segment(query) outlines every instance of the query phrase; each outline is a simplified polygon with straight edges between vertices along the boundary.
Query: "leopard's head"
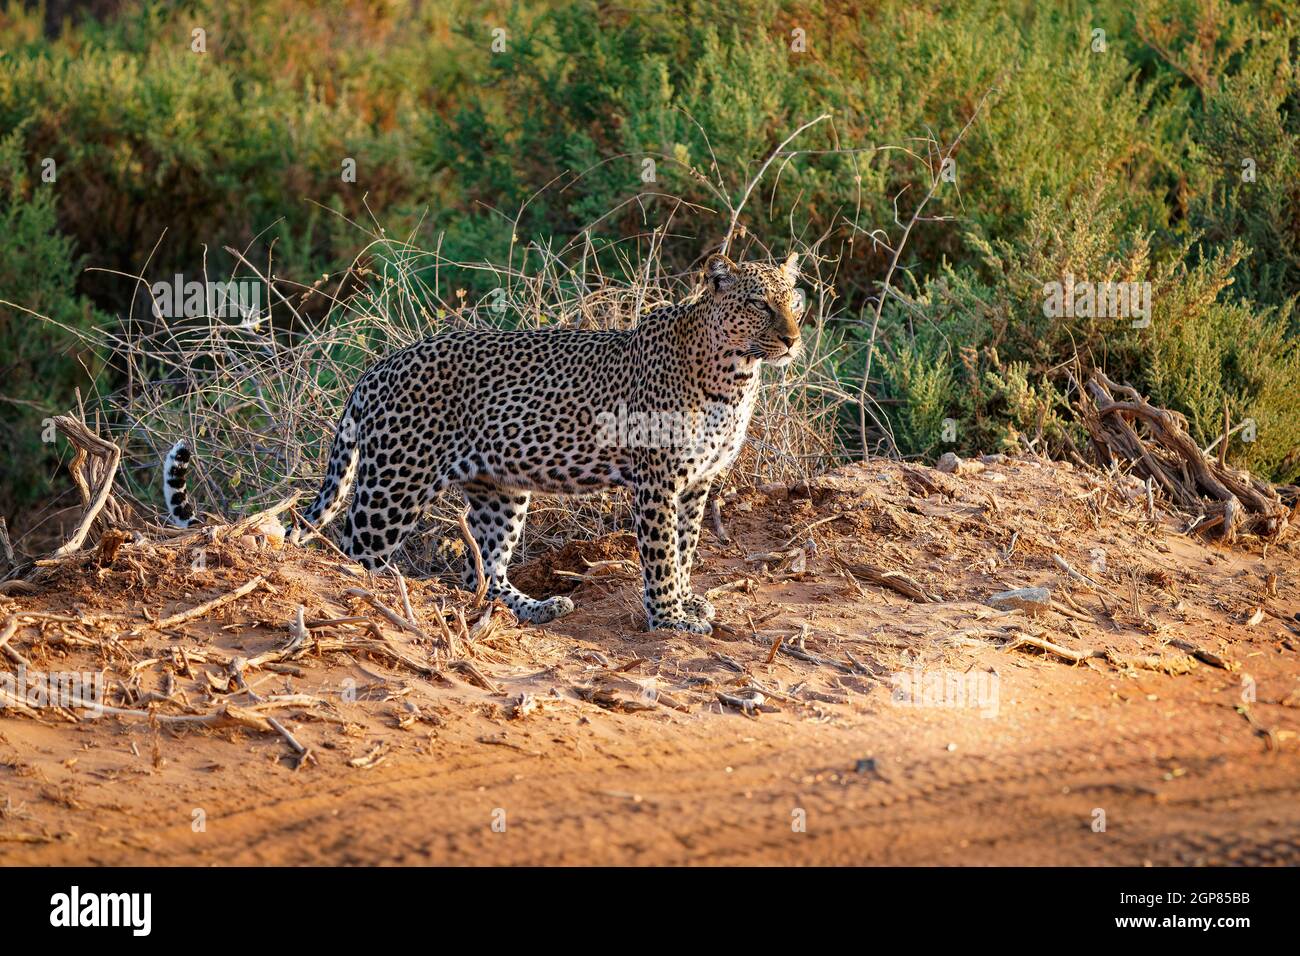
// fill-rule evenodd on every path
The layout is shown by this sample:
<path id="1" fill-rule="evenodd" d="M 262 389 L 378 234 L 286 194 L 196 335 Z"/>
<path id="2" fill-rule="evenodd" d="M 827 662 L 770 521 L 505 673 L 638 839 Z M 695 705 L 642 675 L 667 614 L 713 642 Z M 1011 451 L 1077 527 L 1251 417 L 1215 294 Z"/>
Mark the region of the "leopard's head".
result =
<path id="1" fill-rule="evenodd" d="M 705 262 L 704 275 L 708 287 L 705 296 L 709 304 L 707 314 L 722 347 L 741 357 L 766 361 L 777 366 L 787 365 L 799 355 L 801 348 L 799 321 L 802 310 L 802 296 L 797 293 L 796 284 L 799 276 L 798 255 L 793 253 L 779 266 L 756 262 L 735 263 L 721 253 L 714 253 Z"/>

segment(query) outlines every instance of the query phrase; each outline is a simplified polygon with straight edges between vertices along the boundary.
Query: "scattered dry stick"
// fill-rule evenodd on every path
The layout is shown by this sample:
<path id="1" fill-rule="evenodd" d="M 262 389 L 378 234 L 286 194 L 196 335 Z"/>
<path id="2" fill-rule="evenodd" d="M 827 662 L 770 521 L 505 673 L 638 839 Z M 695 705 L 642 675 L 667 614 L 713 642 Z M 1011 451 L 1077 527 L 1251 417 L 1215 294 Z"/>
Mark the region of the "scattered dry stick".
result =
<path id="1" fill-rule="evenodd" d="M 24 715 L 34 719 L 40 719 L 38 712 L 28 706 L 23 699 L 0 688 L 0 711 L 10 710 Z"/>
<path id="2" fill-rule="evenodd" d="M 742 697 L 725 693 L 721 691 L 716 691 L 716 697 L 723 704 L 738 709 L 747 717 L 756 718 L 760 712 L 775 712 L 778 708 L 766 703 L 766 697 L 756 690 L 751 690 L 749 697 Z"/>
<path id="3" fill-rule="evenodd" d="M 459 516 L 459 526 L 470 556 L 474 566 L 476 578 L 476 586 L 473 606 L 478 607 L 482 605 L 486 597 L 488 585 L 484 570 L 482 554 L 469 526 L 468 519 L 469 511 L 468 507 Z"/>
<path id="4" fill-rule="evenodd" d="M 265 576 L 259 575 L 233 591 L 183 612 L 178 613 L 150 625 L 155 629 L 163 630 L 194 619 L 204 615 L 217 608 L 230 603 L 246 595 L 265 583 Z"/>
<path id="5" fill-rule="evenodd" d="M 6 649 L 9 642 L 13 637 L 16 632 L 19 625 L 19 619 L 17 615 L 13 615 L 7 621 L 4 627 L 0 632 L 0 650 Z"/>
<path id="6" fill-rule="evenodd" d="M 742 577 L 714 587 L 705 591 L 705 597 L 710 600 L 724 593 L 732 591 L 741 590 L 746 592 L 751 591 L 755 583 L 753 579 L 748 577 Z"/>
<path id="7" fill-rule="evenodd" d="M 939 603 L 939 599 L 927 593 L 917 581 L 900 571 L 882 571 L 862 563 L 850 563 L 835 558 L 835 564 L 854 577 L 892 590 L 920 603 Z"/>
<path id="8" fill-rule="evenodd" d="M 807 536 L 809 532 L 816 528 L 849 515 L 863 510 L 868 505 L 862 505 L 854 508 L 838 511 L 828 516 L 819 519 L 809 524 L 801 531 L 795 534 L 782 545 L 782 549 L 788 549 Z"/>
<path id="9" fill-rule="evenodd" d="M 275 718 L 267 717 L 266 721 L 274 731 L 280 734 L 294 752 L 297 758 L 294 769 L 298 769 L 307 761 L 315 762 L 315 758 L 311 751 L 303 745 Z"/>
<path id="10" fill-rule="evenodd" d="M 313 538 L 317 538 L 346 563 L 354 563 L 354 559 L 349 557 L 329 539 L 325 537 L 319 528 L 304 518 L 292 505 L 289 509 L 291 515 L 295 521 L 308 529 L 310 534 L 299 539 L 299 544 L 305 544 Z"/>
<path id="11" fill-rule="evenodd" d="M 1279 740 L 1275 730 L 1263 724 L 1253 715 L 1248 706 L 1243 704 L 1236 707 L 1237 712 L 1249 723 L 1253 731 L 1264 740 L 1266 749 L 1270 751 L 1278 750 Z"/>
<path id="12" fill-rule="evenodd" d="M 803 661 L 823 666 L 828 666 L 846 673 L 852 673 L 856 670 L 852 665 L 809 651 L 803 648 L 787 644 L 783 642 L 777 645 L 779 652 Z"/>
<path id="13" fill-rule="evenodd" d="M 720 543 L 726 544 L 730 543 L 730 539 L 725 530 L 722 522 L 721 505 L 720 500 L 716 497 L 711 498 L 711 514 L 714 532 L 716 537 Z"/>
<path id="14" fill-rule="evenodd" d="M 1091 659 L 1105 660 L 1115 666 L 1124 669 L 1136 668 L 1160 671 L 1172 674 L 1184 673 L 1191 669 L 1190 658 L 1167 659 L 1157 655 L 1134 656 L 1124 655 L 1110 650 L 1088 649 L 1079 651 L 1064 647 L 1040 637 L 1022 634 L 1017 636 L 1005 647 L 1006 651 L 1028 646 L 1053 654 L 1071 663 L 1079 663 Z"/>
<path id="15" fill-rule="evenodd" d="M 494 694 L 502 694 L 502 688 L 484 674 L 471 662 L 467 660 L 459 660 L 451 663 L 451 667 L 467 676 L 474 684 Z"/>
<path id="16" fill-rule="evenodd" d="M 412 621 L 407 620 L 385 604 L 371 591 L 359 587 L 345 589 L 344 594 L 351 596 L 361 597 L 377 610 L 391 624 L 400 630 L 407 631 L 431 643 L 435 643 L 428 634 Z"/>
<path id="17" fill-rule="evenodd" d="M 443 674 L 437 668 L 413 659 L 391 644 L 375 623 L 366 618 L 349 617 L 330 621 L 310 622 L 312 626 L 319 627 L 363 621 L 368 624 L 372 638 L 368 640 L 316 638 L 313 645 L 319 653 L 356 651 L 377 654 L 426 677 L 440 678 Z M 292 640 L 283 650 L 251 659 L 250 663 L 261 667 L 268 660 L 279 662 L 291 660 L 305 653 L 307 625 L 302 621 L 303 610 L 300 606 L 289 627 Z M 411 626 L 369 592 L 358 588 L 344 592 L 365 598 L 396 627 L 409 630 Z M 417 632 L 427 640 L 431 640 L 425 633 Z"/>
<path id="18" fill-rule="evenodd" d="M 1065 617 L 1091 624 L 1095 624 L 1096 620 L 1092 617 L 1086 614 L 1073 609 L 1055 600 L 1051 600 L 1051 609 L 1056 613 L 1060 614 Z"/>
<path id="19" fill-rule="evenodd" d="M 1110 614 L 1110 609 L 1105 599 L 1104 588 L 1099 584 L 1077 570 L 1058 554 L 1052 553 L 1052 559 L 1056 566 L 1074 580 L 1080 583 L 1099 598 L 1105 613 Z"/>

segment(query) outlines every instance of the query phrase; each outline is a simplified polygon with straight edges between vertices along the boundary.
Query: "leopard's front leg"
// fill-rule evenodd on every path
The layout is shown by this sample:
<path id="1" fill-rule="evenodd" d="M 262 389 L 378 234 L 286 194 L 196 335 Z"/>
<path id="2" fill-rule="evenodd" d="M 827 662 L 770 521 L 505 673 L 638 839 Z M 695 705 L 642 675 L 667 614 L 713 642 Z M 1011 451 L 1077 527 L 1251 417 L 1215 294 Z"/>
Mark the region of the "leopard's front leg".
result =
<path id="1" fill-rule="evenodd" d="M 675 629 L 704 634 L 711 634 L 712 628 L 708 621 L 687 612 L 682 601 L 689 591 L 680 560 L 677 529 L 679 502 L 678 490 L 666 482 L 650 480 L 639 484 L 634 495 L 635 517 L 639 551 L 643 570 L 644 602 L 650 630 Z"/>
<path id="2" fill-rule="evenodd" d="M 677 541 L 679 562 L 684 585 L 683 602 L 684 609 L 689 616 L 711 621 L 714 616 L 714 608 L 706 598 L 693 592 L 691 585 L 691 575 L 700 534 L 703 515 L 709 492 L 709 482 L 703 482 L 682 492 L 678 500 Z"/>

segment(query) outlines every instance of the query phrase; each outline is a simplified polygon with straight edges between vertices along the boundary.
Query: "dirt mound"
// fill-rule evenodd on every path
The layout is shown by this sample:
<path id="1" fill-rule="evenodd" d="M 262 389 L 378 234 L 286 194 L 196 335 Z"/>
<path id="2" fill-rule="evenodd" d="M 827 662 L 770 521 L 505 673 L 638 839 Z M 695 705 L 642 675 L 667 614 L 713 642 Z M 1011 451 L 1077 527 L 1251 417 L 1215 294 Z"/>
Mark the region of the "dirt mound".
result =
<path id="1" fill-rule="evenodd" d="M 1296 750 L 1300 631 L 1295 544 L 1243 540 L 1232 549 L 1185 534 L 1186 518 L 1165 513 L 1138 483 L 1030 459 L 994 458 L 956 474 L 873 460 L 798 485 L 763 488 L 726 499 L 717 526 L 707 521 L 693 583 L 719 610 L 713 636 L 643 632 L 635 544 L 626 534 L 573 543 L 515 572 L 517 582 L 540 595 L 569 591 L 578 611 L 545 628 L 530 627 L 442 582 L 372 578 L 325 548 L 280 547 L 248 525 L 89 549 L 51 567 L 37 592 L 0 595 L 0 651 L 15 672 L 101 675 L 98 717 L 84 699 L 10 700 L 0 717 L 0 861 L 49 863 L 676 862 L 1140 863 L 1300 862 L 1300 762 Z"/>
<path id="2" fill-rule="evenodd" d="M 510 578 L 517 587 L 526 593 L 540 598 L 573 592 L 587 577 L 619 572 L 639 574 L 639 561 L 635 535 L 629 532 L 606 535 L 593 540 L 575 540 L 510 570 Z"/>

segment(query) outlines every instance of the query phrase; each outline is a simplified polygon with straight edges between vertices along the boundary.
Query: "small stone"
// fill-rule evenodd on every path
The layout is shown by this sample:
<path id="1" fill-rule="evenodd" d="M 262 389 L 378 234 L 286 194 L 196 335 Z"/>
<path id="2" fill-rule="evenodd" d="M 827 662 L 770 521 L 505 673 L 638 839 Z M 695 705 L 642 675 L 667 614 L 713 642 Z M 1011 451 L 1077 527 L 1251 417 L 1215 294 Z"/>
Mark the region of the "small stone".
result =
<path id="1" fill-rule="evenodd" d="M 274 516 L 270 516 L 257 525 L 255 529 L 256 534 L 263 538 L 270 547 L 275 550 L 280 550 L 284 543 L 286 535 L 286 529 L 280 520 Z"/>
<path id="2" fill-rule="evenodd" d="M 1001 592 L 990 597 L 987 603 L 992 606 L 1002 609 L 1022 609 L 1031 614 L 1035 615 L 1045 613 L 1051 607 L 1051 590 L 1045 587 L 1031 587 Z"/>
<path id="3" fill-rule="evenodd" d="M 940 472 L 957 475 L 978 473 L 984 471 L 985 465 L 979 461 L 964 460 L 952 452 L 946 452 L 938 460 L 935 467 Z"/>

